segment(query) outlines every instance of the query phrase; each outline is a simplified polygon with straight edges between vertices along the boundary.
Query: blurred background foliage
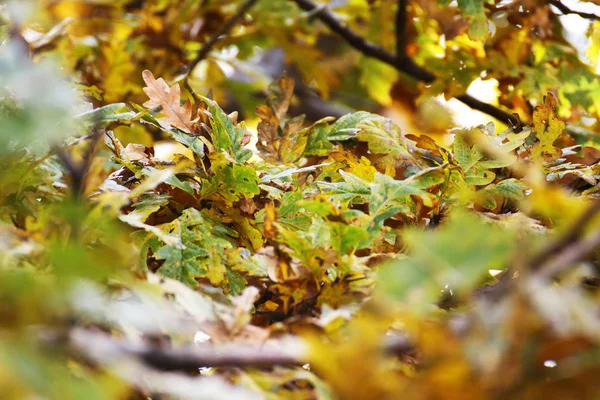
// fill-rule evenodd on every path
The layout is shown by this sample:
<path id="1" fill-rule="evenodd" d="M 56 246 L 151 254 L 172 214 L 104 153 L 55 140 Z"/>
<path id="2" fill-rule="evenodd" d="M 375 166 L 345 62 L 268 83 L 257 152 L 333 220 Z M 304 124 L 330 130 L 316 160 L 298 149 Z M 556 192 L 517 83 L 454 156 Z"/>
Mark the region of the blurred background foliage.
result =
<path id="1" fill-rule="evenodd" d="M 292 0 L 222 1 L 202 0 L 37 0 L 0 3 L 0 399 L 282 398 L 315 399 L 598 398 L 599 294 L 600 153 L 597 72 L 600 43 L 600 1 L 560 1 Z"/>

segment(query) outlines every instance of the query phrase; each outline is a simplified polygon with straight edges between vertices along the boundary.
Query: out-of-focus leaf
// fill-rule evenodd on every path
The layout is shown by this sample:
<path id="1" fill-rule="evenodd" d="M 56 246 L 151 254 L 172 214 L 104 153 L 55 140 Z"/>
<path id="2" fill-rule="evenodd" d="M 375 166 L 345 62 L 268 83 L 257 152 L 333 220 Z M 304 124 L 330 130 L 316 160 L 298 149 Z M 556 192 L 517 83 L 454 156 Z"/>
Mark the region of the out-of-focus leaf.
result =
<path id="1" fill-rule="evenodd" d="M 364 86 L 371 97 L 384 106 L 390 106 L 392 102 L 392 98 L 390 92 L 395 82 L 397 75 L 397 71 L 389 65 L 370 57 L 363 57 L 359 63 L 359 68 L 361 68 L 360 84 Z"/>
<path id="2" fill-rule="evenodd" d="M 594 21 L 591 27 L 591 32 L 588 46 L 586 50 L 586 56 L 591 63 L 595 66 L 597 65 L 599 60 L 600 54 L 600 21 Z"/>
<path id="3" fill-rule="evenodd" d="M 511 254 L 514 242 L 510 240 L 512 233 L 509 229 L 501 229 L 480 220 L 474 216 L 463 213 L 457 213 L 443 226 L 432 234 L 421 230 L 413 230 L 405 232 L 403 239 L 409 250 L 409 257 L 393 261 L 381 270 L 380 277 L 381 291 L 401 301 L 406 301 L 424 310 L 438 298 L 440 291 L 447 285 L 458 295 L 467 294 L 489 269 L 503 269 Z M 461 240 L 457 241 L 458 236 Z"/>
<path id="4" fill-rule="evenodd" d="M 75 118 L 87 125 L 99 127 L 105 126 L 110 123 L 118 121 L 124 121 L 129 120 L 135 116 L 135 113 L 129 111 L 123 112 L 119 112 L 120 110 L 125 108 L 125 103 L 114 103 L 78 115 Z"/>

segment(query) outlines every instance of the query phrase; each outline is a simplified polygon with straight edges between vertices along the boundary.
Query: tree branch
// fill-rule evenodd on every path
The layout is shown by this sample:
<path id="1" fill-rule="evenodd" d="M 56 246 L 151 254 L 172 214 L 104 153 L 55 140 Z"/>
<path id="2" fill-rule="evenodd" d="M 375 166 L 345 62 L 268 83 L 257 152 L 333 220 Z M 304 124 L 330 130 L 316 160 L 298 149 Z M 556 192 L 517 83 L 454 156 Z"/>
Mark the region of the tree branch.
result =
<path id="1" fill-rule="evenodd" d="M 528 262 L 529 270 L 535 271 L 541 269 L 545 263 L 555 255 L 560 253 L 580 239 L 583 234 L 583 230 L 593 217 L 600 212 L 600 200 L 594 200 L 582 214 L 575 220 L 567 231 L 560 237 L 549 243 Z"/>
<path id="2" fill-rule="evenodd" d="M 547 3 L 555 7 L 564 15 L 573 14 L 578 15 L 583 18 L 586 19 L 596 20 L 600 20 L 600 16 L 593 13 L 589 13 L 577 11 L 571 9 L 567 6 L 563 4 L 560 0 L 549 0 Z"/>
<path id="3" fill-rule="evenodd" d="M 327 26 L 334 32 L 341 36 L 347 43 L 367 56 L 372 57 L 392 66 L 399 71 L 407 74 L 420 81 L 427 83 L 433 82 L 436 78 L 434 74 L 419 65 L 411 58 L 405 55 L 396 56 L 387 50 L 369 41 L 357 34 L 339 20 L 328 8 L 324 7 L 319 8 L 312 0 L 293 0 L 300 8 L 308 12 L 312 12 Z M 469 95 L 465 94 L 457 97 L 457 99 L 472 108 L 487 114 L 505 123 L 508 123 L 516 127 L 514 131 L 520 131 L 520 123 L 518 118 L 490 104 L 480 101 Z"/>
<path id="4" fill-rule="evenodd" d="M 600 229 L 595 231 L 592 235 L 567 247 L 560 253 L 540 268 L 539 272 L 537 274 L 539 277 L 548 279 L 553 277 L 570 266 L 588 257 L 600 248 Z"/>
<path id="5" fill-rule="evenodd" d="M 310 0 L 292 0 L 302 9 L 306 11 L 311 12 L 317 17 L 334 32 L 341 36 L 347 43 L 365 55 L 372 57 L 391 65 L 395 67 L 399 60 L 395 55 L 383 48 L 369 41 L 357 34 L 344 24 L 338 20 L 336 16 L 326 7 L 319 7 Z M 427 82 L 431 82 L 436 78 L 433 74 L 428 73 L 418 79 Z"/>
<path id="6" fill-rule="evenodd" d="M 406 44 L 407 12 L 407 6 L 408 0 L 398 0 L 395 24 L 396 42 L 396 53 L 398 57 L 406 55 Z"/>
<path id="7" fill-rule="evenodd" d="M 522 130 L 521 122 L 517 114 L 511 114 L 497 107 L 479 100 L 467 94 L 463 94 L 455 98 L 468 106 L 485 114 L 489 115 L 506 124 L 514 128 L 514 131 L 518 133 Z"/>
<path id="8" fill-rule="evenodd" d="M 253 7 L 257 0 L 246 0 L 239 8 L 234 15 L 229 18 L 221 27 L 202 47 L 194 60 L 189 64 L 188 74 L 192 72 L 199 62 L 203 60 L 209 53 L 222 36 L 227 33 L 232 29 L 251 7 Z"/>
<path id="9" fill-rule="evenodd" d="M 299 340 L 293 343 L 283 343 L 285 346 L 272 346 L 256 344 L 229 344 L 209 346 L 188 346 L 177 348 L 163 348 L 155 345 L 139 344 L 117 339 L 108 334 L 93 332 L 80 328 L 76 328 L 70 332 L 68 339 L 71 347 L 85 357 L 99 363 L 114 363 L 124 358 L 131 357 L 137 358 L 145 364 L 155 369 L 165 371 L 188 371 L 204 367 L 268 367 L 276 365 L 303 365 L 309 362 L 305 343 Z M 391 355 L 415 355 L 415 348 L 405 337 L 396 335 L 387 337 L 383 345 L 385 352 Z M 57 340 L 51 340 L 48 342 L 52 345 Z"/>

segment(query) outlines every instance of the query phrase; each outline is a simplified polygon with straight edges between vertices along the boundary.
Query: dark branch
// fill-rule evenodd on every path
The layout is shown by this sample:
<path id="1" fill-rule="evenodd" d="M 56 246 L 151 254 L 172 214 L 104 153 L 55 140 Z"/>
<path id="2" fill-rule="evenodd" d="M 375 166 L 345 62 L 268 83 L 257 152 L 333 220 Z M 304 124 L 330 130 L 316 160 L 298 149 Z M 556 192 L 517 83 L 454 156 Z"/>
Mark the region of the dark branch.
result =
<path id="1" fill-rule="evenodd" d="M 457 97 L 457 99 L 471 108 L 482 112 L 493 117 L 502 122 L 508 125 L 513 127 L 515 132 L 520 132 L 522 128 L 521 127 L 521 123 L 518 117 L 490 104 L 481 101 L 469 95 L 465 94 Z"/>
<path id="2" fill-rule="evenodd" d="M 586 19 L 596 20 L 600 20 L 600 16 L 593 13 L 589 13 L 577 11 L 571 9 L 558 0 L 549 0 L 547 3 L 555 7 L 564 15 L 573 14 L 578 15 L 583 18 Z"/>
<path id="3" fill-rule="evenodd" d="M 398 7 L 396 15 L 395 27 L 396 39 L 396 53 L 398 57 L 406 55 L 406 44 L 407 36 L 406 38 L 407 20 L 407 6 L 408 0 L 398 0 Z"/>
<path id="4" fill-rule="evenodd" d="M 130 353 L 139 357 L 147 365 L 159 370 L 193 370 L 202 367 L 268 367 L 276 365 L 302 365 L 307 363 L 299 357 L 277 350 L 262 349 L 258 346 L 232 347 L 224 347 L 223 351 L 209 347 L 204 348 L 196 346 L 177 349 L 162 349 L 156 348 L 140 349 Z"/>
<path id="5" fill-rule="evenodd" d="M 303 365 L 309 362 L 304 342 L 290 343 L 284 343 L 285 346 L 272 346 L 257 344 L 231 344 L 199 346 L 188 346 L 177 348 L 166 348 L 144 344 L 139 344 L 117 339 L 107 334 L 94 332 L 82 329 L 74 329 L 69 336 L 69 344 L 82 355 L 101 363 L 112 363 L 127 357 L 139 358 L 146 365 L 158 370 L 169 371 L 188 371 L 204 367 L 267 367 L 277 365 Z M 415 355 L 415 347 L 403 336 L 396 335 L 387 337 L 383 347 L 386 353 L 392 355 Z"/>
<path id="6" fill-rule="evenodd" d="M 342 37 L 350 45 L 365 55 L 372 57 L 391 65 L 396 66 L 398 59 L 395 55 L 383 48 L 369 41 L 357 34 L 344 24 L 338 20 L 336 16 L 326 7 L 322 7 L 318 8 L 311 0 L 294 0 L 299 7 L 305 11 L 312 12 L 333 31 Z M 427 81 L 432 81 L 436 78 L 431 74 L 419 80 Z"/>
<path id="7" fill-rule="evenodd" d="M 202 47 L 196 57 L 191 63 L 187 73 L 191 73 L 198 63 L 204 59 L 209 53 L 222 36 L 228 33 L 257 1 L 258 0 L 246 0 L 239 8 L 236 13 L 225 22 L 221 27 Z"/>
<path id="8" fill-rule="evenodd" d="M 582 237 L 586 225 L 591 221 L 594 216 L 600 212 L 600 201 L 595 200 L 572 224 L 566 232 L 560 237 L 555 240 L 550 242 L 529 261 L 529 269 L 533 271 L 538 270 L 550 259 L 555 255 L 560 253 L 573 244 Z"/>
<path id="9" fill-rule="evenodd" d="M 600 248 L 600 229 L 597 230 L 591 235 L 567 247 L 559 254 L 544 265 L 540 267 L 540 271 L 536 274 L 542 278 L 551 278 L 578 262 L 582 261 Z"/>
<path id="10" fill-rule="evenodd" d="M 562 236 L 551 242 L 546 246 L 542 250 L 528 262 L 528 269 L 535 272 L 538 277 L 545 278 L 551 278 L 572 265 L 586 258 L 600 248 L 600 230 L 596 230 L 593 234 L 585 237 L 585 228 L 592 219 L 600 213 L 600 200 L 594 200 L 581 215 L 577 218 L 566 232 Z"/>
<path id="11" fill-rule="evenodd" d="M 339 35 L 350 45 L 365 55 L 375 58 L 394 67 L 399 71 L 407 74 L 420 81 L 427 83 L 433 82 L 436 78 L 434 74 L 419 65 L 411 58 L 403 54 L 398 56 L 393 54 L 387 50 L 369 41 L 357 34 L 339 20 L 330 10 L 325 7 L 318 8 L 317 5 L 310 0 L 293 0 L 303 10 L 314 13 L 319 19 L 333 31 Z M 516 131 L 520 130 L 520 124 L 518 118 L 490 104 L 480 101 L 469 95 L 464 94 L 456 98 L 472 108 L 487 114 L 505 123 L 508 123 L 514 126 Z"/>

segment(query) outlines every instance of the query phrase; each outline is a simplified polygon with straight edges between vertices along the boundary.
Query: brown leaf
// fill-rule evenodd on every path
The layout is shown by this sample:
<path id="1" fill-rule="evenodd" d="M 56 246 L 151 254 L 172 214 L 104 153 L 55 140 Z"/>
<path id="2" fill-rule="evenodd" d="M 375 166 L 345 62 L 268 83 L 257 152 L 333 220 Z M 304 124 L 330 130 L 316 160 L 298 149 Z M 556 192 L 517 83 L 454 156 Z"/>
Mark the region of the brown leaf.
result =
<path id="1" fill-rule="evenodd" d="M 150 158 L 146 151 L 146 146 L 139 144 L 129 143 L 122 151 L 122 157 L 129 160 L 131 162 L 150 163 Z"/>
<path id="2" fill-rule="evenodd" d="M 161 78 L 157 80 L 148 69 L 143 72 L 143 78 L 148 87 L 142 88 L 150 99 L 144 103 L 144 107 L 151 108 L 162 107 L 162 112 L 165 116 L 157 119 L 161 125 L 168 128 L 172 126 L 187 133 L 193 133 L 195 124 L 191 121 L 192 117 L 192 107 L 189 101 L 182 106 L 180 102 L 180 88 L 177 83 L 171 87 Z"/>
<path id="3" fill-rule="evenodd" d="M 287 112 L 290 104 L 294 89 L 294 80 L 283 75 L 279 80 L 270 85 L 269 89 L 270 93 L 270 102 L 273 110 L 279 119 L 282 119 Z"/>

